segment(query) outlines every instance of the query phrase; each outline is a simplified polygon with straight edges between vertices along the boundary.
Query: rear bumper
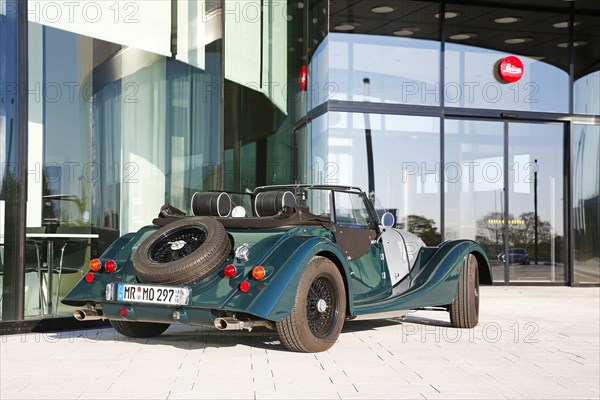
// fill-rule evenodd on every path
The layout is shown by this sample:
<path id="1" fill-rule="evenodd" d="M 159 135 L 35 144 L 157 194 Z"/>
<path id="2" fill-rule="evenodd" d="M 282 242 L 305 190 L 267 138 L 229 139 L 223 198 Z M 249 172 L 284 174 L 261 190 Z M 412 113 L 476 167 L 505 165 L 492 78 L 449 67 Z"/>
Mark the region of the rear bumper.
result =
<path id="1" fill-rule="evenodd" d="M 174 324 L 199 325 L 208 325 L 213 326 L 216 317 L 210 309 L 183 307 L 181 306 L 159 306 L 144 304 L 137 304 L 108 302 L 100 304 L 103 314 L 103 318 L 111 320 L 116 320 L 136 322 L 153 322 Z M 123 309 L 126 310 L 126 315 L 121 314 Z"/>

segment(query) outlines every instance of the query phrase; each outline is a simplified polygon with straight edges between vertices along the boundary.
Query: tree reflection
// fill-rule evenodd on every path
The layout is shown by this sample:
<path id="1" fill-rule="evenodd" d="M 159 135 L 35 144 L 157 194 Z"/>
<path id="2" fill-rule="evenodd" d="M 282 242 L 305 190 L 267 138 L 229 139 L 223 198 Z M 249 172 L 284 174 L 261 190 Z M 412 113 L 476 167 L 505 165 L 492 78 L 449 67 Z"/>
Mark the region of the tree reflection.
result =
<path id="1" fill-rule="evenodd" d="M 483 246 L 488 254 L 494 258 L 504 251 L 504 225 L 505 221 L 501 212 L 492 212 L 487 214 L 476 222 L 477 231 L 475 239 Z M 520 214 L 517 219 L 511 214 L 508 215 L 508 242 L 509 248 L 522 248 L 527 250 L 532 261 L 536 262 L 534 253 L 535 241 L 535 216 L 534 212 L 527 212 Z M 561 246 L 562 240 L 561 236 L 552 237 L 551 225 L 549 221 L 542 220 L 538 216 L 538 261 L 550 261 L 552 258 L 552 240 L 555 240 L 555 246 Z M 558 261 L 562 259 L 561 251 L 554 255 L 555 261 Z"/>
<path id="2" fill-rule="evenodd" d="M 398 224 L 399 229 L 404 229 L 418 236 L 428 245 L 434 245 L 440 243 L 441 239 L 441 235 L 440 234 L 435 226 L 435 221 L 424 216 L 411 214 L 404 218 L 402 222 Z"/>

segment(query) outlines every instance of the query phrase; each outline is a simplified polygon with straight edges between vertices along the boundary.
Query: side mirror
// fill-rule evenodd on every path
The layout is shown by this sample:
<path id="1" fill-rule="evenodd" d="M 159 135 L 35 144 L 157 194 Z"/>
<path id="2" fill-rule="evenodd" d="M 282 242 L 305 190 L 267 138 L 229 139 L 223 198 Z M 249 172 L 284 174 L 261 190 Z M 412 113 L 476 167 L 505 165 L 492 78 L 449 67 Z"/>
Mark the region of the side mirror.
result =
<path id="1" fill-rule="evenodd" d="M 381 222 L 382 226 L 386 229 L 392 228 L 395 224 L 395 218 L 393 214 L 389 212 L 385 212 L 382 216 L 381 218 Z"/>

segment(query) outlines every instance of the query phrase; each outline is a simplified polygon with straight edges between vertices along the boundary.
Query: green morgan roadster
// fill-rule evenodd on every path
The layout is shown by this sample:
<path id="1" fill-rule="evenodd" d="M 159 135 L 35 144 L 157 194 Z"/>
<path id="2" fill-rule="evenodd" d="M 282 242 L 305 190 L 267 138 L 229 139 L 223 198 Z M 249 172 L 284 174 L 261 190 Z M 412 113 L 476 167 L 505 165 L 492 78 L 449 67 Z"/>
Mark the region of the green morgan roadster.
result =
<path id="1" fill-rule="evenodd" d="M 479 244 L 470 240 L 452 240 L 430 247 L 412 233 L 394 228 L 394 216 L 376 206 L 362 190 L 353 187 L 316 185 L 262 186 L 247 194 L 195 193 L 191 202 L 191 216 L 166 204 L 151 225 L 117 239 L 99 259 L 91 260 L 89 271 L 65 297 L 62 303 L 79 307 L 73 314 L 78 320 L 107 319 L 118 332 L 129 337 L 152 337 L 162 334 L 171 324 L 210 325 L 220 330 L 241 330 L 261 326 L 277 331 L 283 344 L 294 352 L 317 352 L 327 350 L 337 341 L 345 321 L 357 318 L 401 317 L 413 310 L 427 308 L 450 312 L 451 326 L 459 328 L 471 328 L 477 325 L 479 312 L 479 284 L 491 284 L 491 272 L 485 252 Z"/>

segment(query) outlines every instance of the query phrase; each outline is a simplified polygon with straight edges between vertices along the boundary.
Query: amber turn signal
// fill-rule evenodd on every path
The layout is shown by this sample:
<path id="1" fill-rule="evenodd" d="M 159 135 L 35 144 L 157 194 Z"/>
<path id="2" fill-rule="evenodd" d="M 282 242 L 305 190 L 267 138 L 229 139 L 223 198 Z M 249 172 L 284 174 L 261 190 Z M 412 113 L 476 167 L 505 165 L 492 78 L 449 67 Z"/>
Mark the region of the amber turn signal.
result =
<path id="1" fill-rule="evenodd" d="M 253 278 L 257 280 L 262 280 L 265 276 L 266 273 L 264 268 L 261 266 L 257 266 L 253 268 L 252 273 Z"/>
<path id="2" fill-rule="evenodd" d="M 98 271 L 101 267 L 101 263 L 99 259 L 92 259 L 90 262 L 90 270 L 93 271 Z"/>

